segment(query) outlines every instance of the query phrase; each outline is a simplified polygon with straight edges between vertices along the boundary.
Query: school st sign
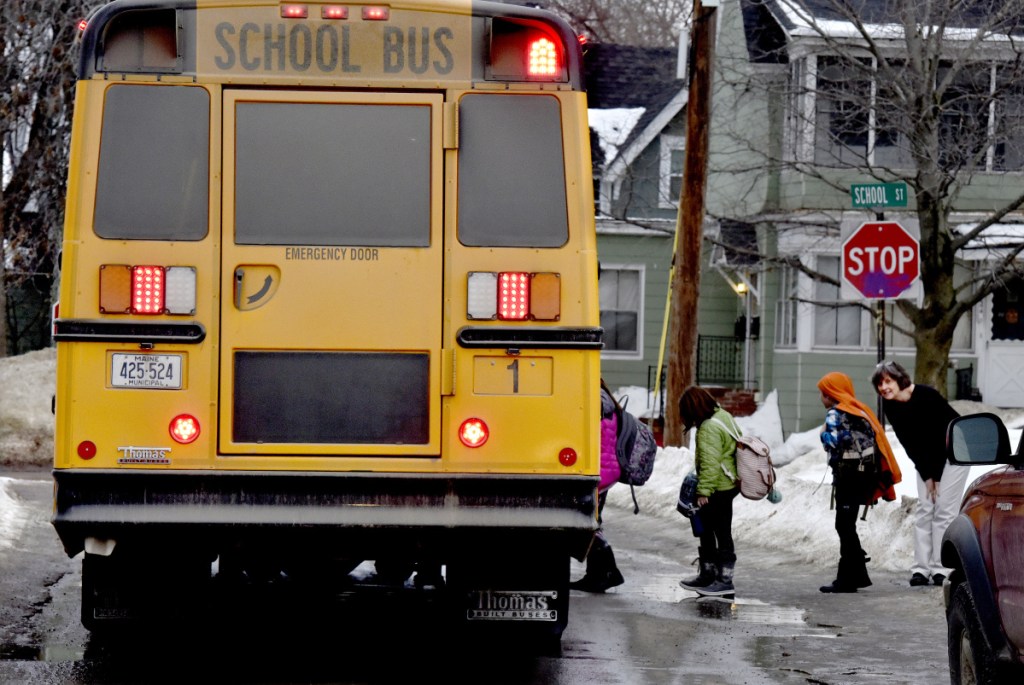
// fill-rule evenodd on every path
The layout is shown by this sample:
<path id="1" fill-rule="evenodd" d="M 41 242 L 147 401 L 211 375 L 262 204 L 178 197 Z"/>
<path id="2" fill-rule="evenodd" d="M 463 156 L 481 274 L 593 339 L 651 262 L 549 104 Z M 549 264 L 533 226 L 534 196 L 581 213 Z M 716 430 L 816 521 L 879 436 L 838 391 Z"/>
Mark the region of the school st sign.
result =
<path id="1" fill-rule="evenodd" d="M 896 221 L 869 221 L 862 224 L 843 236 L 841 255 L 841 295 L 843 299 L 891 299 L 917 296 L 919 288 L 920 265 L 919 242 L 917 236 Z"/>

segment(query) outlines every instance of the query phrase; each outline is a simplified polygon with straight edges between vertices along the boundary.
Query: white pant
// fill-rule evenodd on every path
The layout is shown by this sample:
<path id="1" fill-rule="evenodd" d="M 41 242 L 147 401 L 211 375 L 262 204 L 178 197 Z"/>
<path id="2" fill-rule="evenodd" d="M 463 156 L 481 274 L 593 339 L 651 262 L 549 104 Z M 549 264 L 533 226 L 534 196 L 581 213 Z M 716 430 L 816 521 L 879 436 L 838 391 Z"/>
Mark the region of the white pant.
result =
<path id="1" fill-rule="evenodd" d="M 948 575 L 949 570 L 941 564 L 941 543 L 944 532 L 959 512 L 964 490 L 970 467 L 954 465 L 947 463 L 944 467 L 941 480 L 938 484 L 938 496 L 936 501 L 932 501 L 927 492 L 927 487 L 919 472 L 915 471 L 917 477 L 918 501 L 915 510 L 915 557 L 911 573 L 921 573 L 930 579 L 936 574 Z"/>

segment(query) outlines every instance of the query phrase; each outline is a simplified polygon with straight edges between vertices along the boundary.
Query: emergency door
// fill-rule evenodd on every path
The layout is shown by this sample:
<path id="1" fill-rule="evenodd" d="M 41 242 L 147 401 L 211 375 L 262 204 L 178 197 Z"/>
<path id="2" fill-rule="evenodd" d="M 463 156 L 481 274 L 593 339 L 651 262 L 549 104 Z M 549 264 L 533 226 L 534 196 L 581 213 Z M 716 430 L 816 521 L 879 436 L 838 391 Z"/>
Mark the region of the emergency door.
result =
<path id="1" fill-rule="evenodd" d="M 296 93 L 227 90 L 224 97 L 224 166 L 220 384 L 220 450 L 222 454 L 433 456 L 439 454 L 440 350 L 442 318 L 442 187 L 441 97 L 428 95 Z"/>

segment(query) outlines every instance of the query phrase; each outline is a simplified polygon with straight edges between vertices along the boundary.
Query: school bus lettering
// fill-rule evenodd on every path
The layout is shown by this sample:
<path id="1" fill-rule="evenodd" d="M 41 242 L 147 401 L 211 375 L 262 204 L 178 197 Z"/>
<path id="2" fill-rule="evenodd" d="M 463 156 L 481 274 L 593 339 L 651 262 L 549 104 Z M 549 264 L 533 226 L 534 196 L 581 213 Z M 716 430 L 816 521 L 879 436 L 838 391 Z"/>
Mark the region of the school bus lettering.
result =
<path id="1" fill-rule="evenodd" d="M 285 259 L 291 261 L 378 261 L 380 257 L 379 248 L 310 247 L 287 247 L 285 251 Z"/>
<path id="2" fill-rule="evenodd" d="M 214 56 L 214 63 L 219 70 L 230 71 L 237 66 L 246 71 L 293 72 L 307 72 L 311 70 L 326 74 L 337 72 L 356 74 L 362 72 L 362 65 L 352 62 L 353 40 L 350 26 L 319 25 L 314 29 L 305 24 L 292 25 L 246 22 L 240 26 L 222 21 L 213 30 L 219 50 Z M 403 28 L 387 26 L 383 30 L 382 60 L 383 72 L 389 74 L 409 73 L 418 76 L 426 74 L 447 75 L 453 71 L 455 62 L 451 45 L 455 32 L 449 27 L 430 28 L 426 26 Z"/>
<path id="3" fill-rule="evenodd" d="M 454 38 L 451 28 L 442 27 L 435 30 L 431 39 L 429 27 L 410 27 L 407 33 L 397 27 L 386 27 L 384 31 L 384 43 L 383 64 L 385 73 L 400 73 L 407 67 L 413 74 L 422 75 L 431 67 L 436 74 L 445 75 L 452 71 L 454 64 L 453 55 L 447 43 Z M 433 54 L 438 54 L 442 61 L 433 60 Z"/>
<path id="4" fill-rule="evenodd" d="M 236 64 L 246 71 L 308 71 L 314 63 L 318 72 L 329 73 L 339 71 L 346 73 L 357 73 L 361 71 L 361 65 L 350 63 L 350 26 L 342 27 L 340 33 L 336 27 L 331 25 L 321 25 L 313 32 L 310 27 L 302 24 L 294 25 L 289 29 L 283 24 L 276 25 L 247 22 L 239 28 L 228 22 L 221 22 L 215 28 L 215 37 L 221 50 L 213 59 L 218 69 L 226 71 L 234 69 Z"/>

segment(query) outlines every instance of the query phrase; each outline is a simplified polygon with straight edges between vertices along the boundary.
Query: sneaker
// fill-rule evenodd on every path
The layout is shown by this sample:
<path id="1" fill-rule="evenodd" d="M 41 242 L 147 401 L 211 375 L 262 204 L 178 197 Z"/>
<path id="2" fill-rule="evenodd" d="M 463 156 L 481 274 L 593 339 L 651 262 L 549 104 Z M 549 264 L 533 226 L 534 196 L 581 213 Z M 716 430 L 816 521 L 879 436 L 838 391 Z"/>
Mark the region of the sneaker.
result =
<path id="1" fill-rule="evenodd" d="M 912 576 L 909 582 L 910 586 L 923 586 L 929 584 L 929 580 L 923 573 L 915 572 Z"/>
<path id="2" fill-rule="evenodd" d="M 932 583 L 936 586 L 942 586 L 946 576 L 940 573 L 938 573 L 933 575 L 932 579 Z"/>

